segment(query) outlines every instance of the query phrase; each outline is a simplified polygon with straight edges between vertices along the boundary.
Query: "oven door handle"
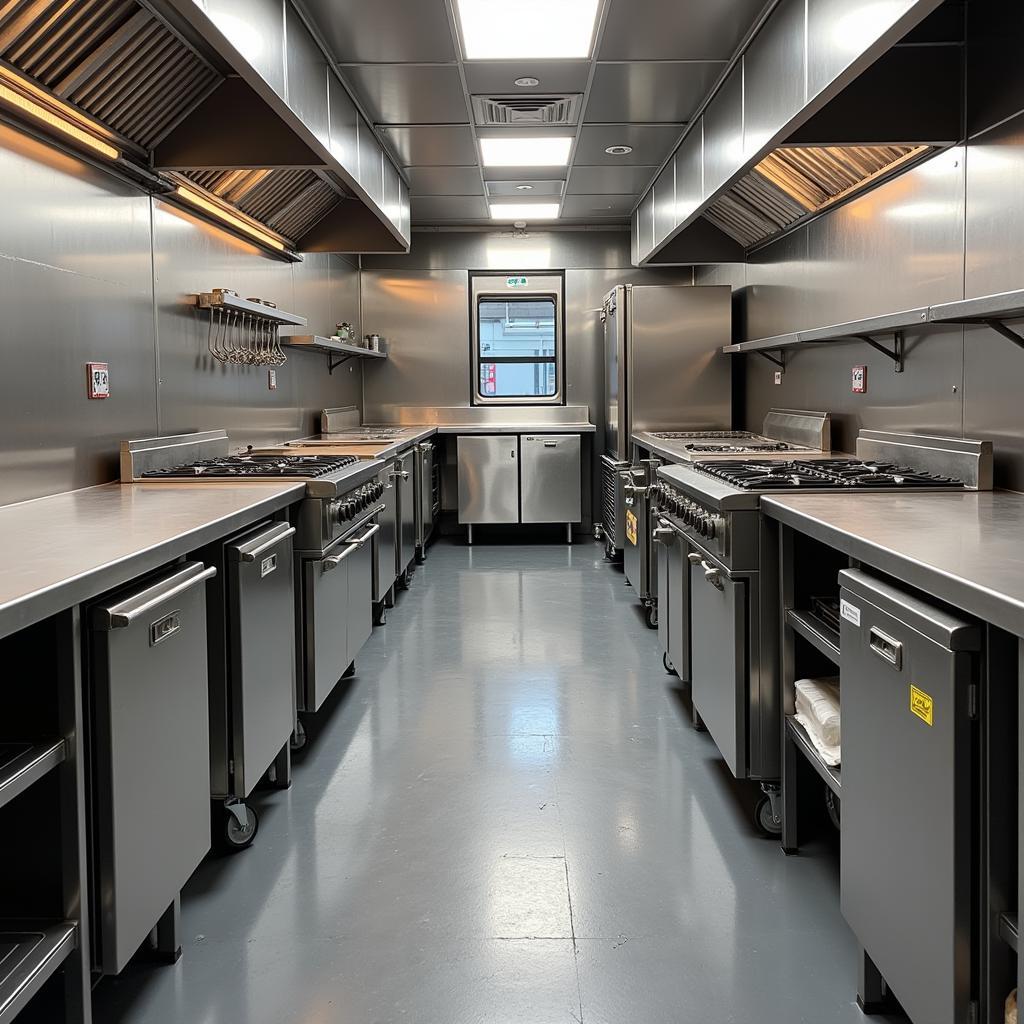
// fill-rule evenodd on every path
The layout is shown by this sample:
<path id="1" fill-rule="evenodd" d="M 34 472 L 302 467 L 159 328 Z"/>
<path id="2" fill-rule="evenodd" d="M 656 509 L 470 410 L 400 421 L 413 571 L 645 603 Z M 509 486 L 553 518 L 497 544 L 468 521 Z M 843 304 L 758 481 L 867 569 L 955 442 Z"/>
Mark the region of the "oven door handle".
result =
<path id="1" fill-rule="evenodd" d="M 344 551 L 337 555 L 325 556 L 321 561 L 321 572 L 326 573 L 336 568 L 341 562 L 360 549 L 361 544 L 352 542 L 347 544 Z"/>
<path id="2" fill-rule="evenodd" d="M 362 537 L 353 539 L 350 543 L 360 547 L 367 543 L 373 536 L 380 531 L 381 527 L 379 524 L 373 524 Z"/>
<path id="3" fill-rule="evenodd" d="M 276 546 L 285 539 L 294 535 L 297 531 L 295 527 L 290 527 L 283 531 L 277 532 L 264 543 L 253 549 L 243 550 L 240 555 L 241 562 L 252 562 L 265 552 Z"/>

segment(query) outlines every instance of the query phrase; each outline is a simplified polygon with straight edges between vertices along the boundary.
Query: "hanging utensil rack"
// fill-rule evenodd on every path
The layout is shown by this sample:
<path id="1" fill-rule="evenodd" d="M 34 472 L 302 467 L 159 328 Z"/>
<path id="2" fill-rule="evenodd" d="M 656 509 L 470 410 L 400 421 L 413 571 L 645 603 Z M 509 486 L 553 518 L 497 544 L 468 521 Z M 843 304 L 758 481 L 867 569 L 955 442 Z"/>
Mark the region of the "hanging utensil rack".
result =
<path id="1" fill-rule="evenodd" d="M 242 298 L 230 289 L 222 288 L 199 294 L 196 298 L 196 307 L 209 311 L 208 344 L 209 355 L 223 363 L 264 366 L 282 366 L 288 358 L 281 347 L 280 327 L 306 326 L 307 321 L 305 317 L 283 311 L 267 301 L 254 298 Z"/>

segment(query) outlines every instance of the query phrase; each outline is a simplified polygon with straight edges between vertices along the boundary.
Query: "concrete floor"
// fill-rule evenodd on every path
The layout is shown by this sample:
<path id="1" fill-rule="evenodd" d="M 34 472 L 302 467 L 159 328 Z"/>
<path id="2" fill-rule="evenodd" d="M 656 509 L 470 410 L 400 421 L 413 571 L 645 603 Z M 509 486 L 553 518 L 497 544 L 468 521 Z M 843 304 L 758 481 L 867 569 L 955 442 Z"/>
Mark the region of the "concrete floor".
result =
<path id="1" fill-rule="evenodd" d="M 297 762 L 291 791 L 259 794 L 260 832 L 250 851 L 204 863 L 183 894 L 184 958 L 174 967 L 133 966 L 95 991 L 97 1024 L 366 1024 L 398 1021 L 431 1024 L 677 1024 L 683 1022 L 782 1024 L 864 1021 L 855 1004 L 855 945 L 839 911 L 836 842 L 827 832 L 800 857 L 787 858 L 751 826 L 752 791 L 733 783 L 708 736 L 690 729 L 686 701 L 663 670 L 655 633 L 647 629 L 620 571 L 606 564 L 598 544 L 463 546 L 441 542 L 359 659 L 357 677 L 321 713 Z"/>

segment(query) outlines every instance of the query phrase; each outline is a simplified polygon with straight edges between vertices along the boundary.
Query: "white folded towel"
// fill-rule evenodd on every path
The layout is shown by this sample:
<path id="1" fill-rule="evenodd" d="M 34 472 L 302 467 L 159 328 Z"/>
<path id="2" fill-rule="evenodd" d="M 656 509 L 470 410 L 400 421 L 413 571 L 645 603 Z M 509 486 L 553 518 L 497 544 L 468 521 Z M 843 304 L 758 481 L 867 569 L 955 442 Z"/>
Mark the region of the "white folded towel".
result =
<path id="1" fill-rule="evenodd" d="M 795 717 L 807 733 L 812 743 L 827 764 L 834 767 L 841 763 L 840 733 L 840 694 L 837 676 L 798 680 L 795 684 Z"/>

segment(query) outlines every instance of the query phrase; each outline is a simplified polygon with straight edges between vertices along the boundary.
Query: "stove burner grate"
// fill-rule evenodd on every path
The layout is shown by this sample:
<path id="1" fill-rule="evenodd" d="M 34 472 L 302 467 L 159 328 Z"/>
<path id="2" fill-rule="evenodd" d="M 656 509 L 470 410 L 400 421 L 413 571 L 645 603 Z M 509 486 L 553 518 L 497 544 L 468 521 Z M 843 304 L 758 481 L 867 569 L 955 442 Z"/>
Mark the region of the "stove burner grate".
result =
<path id="1" fill-rule="evenodd" d="M 929 473 L 890 463 L 864 462 L 852 459 L 825 459 L 786 461 L 703 461 L 695 464 L 698 470 L 745 490 L 787 490 L 803 488 L 847 488 L 889 490 L 912 489 L 958 489 L 966 487 L 963 482 L 954 478 Z"/>
<path id="2" fill-rule="evenodd" d="M 147 471 L 142 474 L 143 479 L 160 479 L 235 478 L 241 477 L 260 478 L 318 478 L 340 470 L 359 462 L 357 456 L 321 456 L 311 455 L 297 456 L 247 454 L 207 460 L 161 469 Z"/>

